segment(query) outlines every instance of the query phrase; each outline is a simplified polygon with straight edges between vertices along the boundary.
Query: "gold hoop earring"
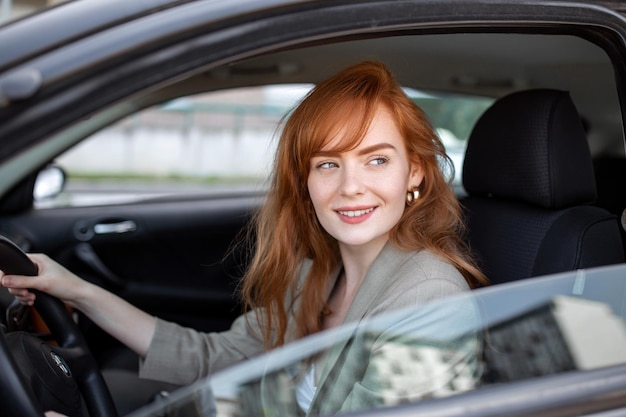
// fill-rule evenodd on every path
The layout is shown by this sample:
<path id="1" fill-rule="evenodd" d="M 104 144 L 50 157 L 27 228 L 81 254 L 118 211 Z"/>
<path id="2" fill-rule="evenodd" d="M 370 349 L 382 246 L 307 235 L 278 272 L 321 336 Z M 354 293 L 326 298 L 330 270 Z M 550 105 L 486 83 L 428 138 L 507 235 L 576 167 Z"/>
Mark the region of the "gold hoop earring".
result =
<path id="1" fill-rule="evenodd" d="M 411 191 L 407 191 L 406 197 L 407 205 L 410 205 L 414 203 L 414 201 L 418 199 L 420 195 L 420 193 L 417 187 L 413 187 Z"/>

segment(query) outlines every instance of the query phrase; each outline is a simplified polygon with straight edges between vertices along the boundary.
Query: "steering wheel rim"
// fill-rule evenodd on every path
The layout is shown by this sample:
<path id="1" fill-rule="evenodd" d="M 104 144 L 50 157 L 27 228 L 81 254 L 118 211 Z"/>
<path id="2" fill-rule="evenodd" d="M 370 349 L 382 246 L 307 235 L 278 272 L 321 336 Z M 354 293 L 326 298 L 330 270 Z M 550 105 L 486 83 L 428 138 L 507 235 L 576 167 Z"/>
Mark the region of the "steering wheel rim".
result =
<path id="1" fill-rule="evenodd" d="M 117 412 L 113 400 L 95 359 L 91 353 L 83 336 L 64 304 L 58 299 L 40 291 L 33 291 L 37 294 L 34 306 L 48 327 L 59 346 L 67 354 L 63 357 L 68 364 L 84 398 L 90 417 L 117 417 Z M 9 390 L 10 408 L 16 416 L 33 417 L 43 417 L 43 411 L 32 392 L 20 376 L 18 367 L 12 357 L 5 340 L 3 332 L 0 332 L 0 364 L 10 372 L 5 372 L 0 381 L 3 390 Z M 14 274 L 34 276 L 38 273 L 37 267 L 20 248 L 4 236 L 0 235 L 0 269 L 6 274 Z"/>

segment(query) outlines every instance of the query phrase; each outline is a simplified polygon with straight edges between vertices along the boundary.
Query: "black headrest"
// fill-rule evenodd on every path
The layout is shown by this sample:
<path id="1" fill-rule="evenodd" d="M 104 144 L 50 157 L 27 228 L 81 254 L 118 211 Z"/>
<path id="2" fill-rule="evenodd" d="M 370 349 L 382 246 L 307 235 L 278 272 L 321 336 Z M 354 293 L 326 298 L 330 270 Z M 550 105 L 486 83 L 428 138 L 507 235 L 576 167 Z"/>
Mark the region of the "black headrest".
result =
<path id="1" fill-rule="evenodd" d="M 581 119 L 568 93 L 563 91 L 543 89 L 516 92 L 497 100 L 481 117 L 476 124 L 469 139 L 463 169 L 463 184 L 469 196 L 485 196 L 511 199 L 547 208 L 555 209 L 592 202 L 596 199 L 596 188 L 591 157 Z"/>

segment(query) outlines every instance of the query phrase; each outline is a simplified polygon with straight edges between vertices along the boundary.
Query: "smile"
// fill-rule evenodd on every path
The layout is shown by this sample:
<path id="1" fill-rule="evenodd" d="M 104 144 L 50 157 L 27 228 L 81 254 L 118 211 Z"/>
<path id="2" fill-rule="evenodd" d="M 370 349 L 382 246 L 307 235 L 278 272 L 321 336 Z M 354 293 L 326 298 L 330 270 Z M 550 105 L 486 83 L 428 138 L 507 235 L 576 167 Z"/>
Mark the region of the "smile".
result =
<path id="1" fill-rule="evenodd" d="M 342 215 L 342 216 L 351 217 L 357 217 L 362 216 L 371 212 L 375 209 L 373 207 L 368 209 L 358 210 L 344 211 L 338 210 L 338 213 Z"/>

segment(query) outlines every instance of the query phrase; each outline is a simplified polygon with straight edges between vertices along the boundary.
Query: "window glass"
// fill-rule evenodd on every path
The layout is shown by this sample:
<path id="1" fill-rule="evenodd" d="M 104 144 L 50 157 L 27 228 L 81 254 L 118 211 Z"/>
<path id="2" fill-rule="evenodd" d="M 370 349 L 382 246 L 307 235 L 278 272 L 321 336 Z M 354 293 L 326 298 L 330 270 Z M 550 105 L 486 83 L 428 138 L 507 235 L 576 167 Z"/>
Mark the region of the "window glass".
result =
<path id="1" fill-rule="evenodd" d="M 136 113 L 97 133 L 57 158 L 56 162 L 66 173 L 67 179 L 64 192 L 54 197 L 37 201 L 36 206 L 40 208 L 66 206 L 115 204 L 171 195 L 263 191 L 270 171 L 281 118 L 295 106 L 310 89 L 312 85 L 276 85 L 272 86 L 233 89 L 180 98 Z M 475 121 L 492 100 L 479 97 L 444 96 L 428 94 L 412 89 L 406 89 L 407 94 L 430 116 L 456 167 L 455 183 L 460 184 L 460 171 L 467 138 Z"/>
<path id="2" fill-rule="evenodd" d="M 607 410 L 607 398 L 623 393 L 623 385 L 605 383 L 611 375 L 620 375 L 626 362 L 625 289 L 626 264 L 611 267 L 572 271 L 518 285 L 485 288 L 436 300 L 422 305 L 375 315 L 295 341 L 269 353 L 224 370 L 132 415 L 138 417 L 162 415 L 209 416 L 214 415 L 226 417 L 247 415 L 300 416 L 307 411 L 314 415 L 328 415 L 379 409 L 370 416 L 395 414 L 386 408 L 401 405 L 400 415 L 465 415 L 470 408 L 474 415 L 510 415 L 510 393 L 516 393 L 516 415 L 549 415 L 559 408 L 565 416 L 573 400 L 599 410 Z M 565 391 L 575 396 L 562 401 Z M 465 397 L 452 398 L 463 392 Z"/>
<path id="3" fill-rule="evenodd" d="M 404 89 L 408 96 L 419 106 L 423 109 L 430 119 L 445 147 L 447 152 L 453 163 L 455 169 L 453 183 L 457 188 L 462 188 L 461 179 L 462 167 L 467 141 L 475 123 L 485 110 L 493 103 L 494 99 L 476 96 L 446 95 L 436 95 L 426 94 L 413 89 Z"/>

